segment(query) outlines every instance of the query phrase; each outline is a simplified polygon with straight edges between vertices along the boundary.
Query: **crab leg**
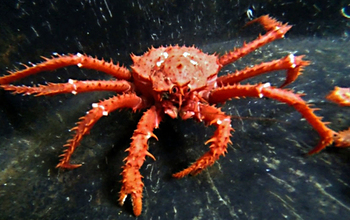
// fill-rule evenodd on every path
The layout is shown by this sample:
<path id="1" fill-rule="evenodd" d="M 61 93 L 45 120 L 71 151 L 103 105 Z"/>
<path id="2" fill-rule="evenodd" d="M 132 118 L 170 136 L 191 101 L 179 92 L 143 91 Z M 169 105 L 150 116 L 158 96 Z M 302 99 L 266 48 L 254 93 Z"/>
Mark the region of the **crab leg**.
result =
<path id="1" fill-rule="evenodd" d="M 333 136 L 337 133 L 326 126 L 327 123 L 321 121 L 322 117 L 319 117 L 314 114 L 315 109 L 310 108 L 308 104 L 298 95 L 290 91 L 282 89 L 271 87 L 268 82 L 267 84 L 249 85 L 239 85 L 239 84 L 215 89 L 211 93 L 209 99 L 211 103 L 221 103 L 226 101 L 231 98 L 238 97 L 257 97 L 261 98 L 265 96 L 290 105 L 294 107 L 298 111 L 302 114 L 302 115 L 309 123 L 320 135 L 321 139 L 317 146 L 308 153 L 313 154 L 319 152 L 327 146 L 333 143 Z"/>
<path id="2" fill-rule="evenodd" d="M 344 88 L 338 87 L 336 86 L 332 92 L 328 94 L 326 98 L 329 100 L 338 104 L 341 106 L 350 106 L 350 88 Z"/>
<path id="3" fill-rule="evenodd" d="M 121 92 L 127 92 L 131 90 L 132 86 L 130 82 L 123 80 L 105 81 L 101 80 L 95 81 L 81 81 L 69 79 L 67 83 L 48 83 L 48 85 L 41 85 L 32 87 L 28 86 L 3 85 L 0 85 L 4 90 L 12 91 L 16 94 L 33 95 L 37 96 L 48 95 L 54 95 L 66 93 L 70 93 L 75 94 L 83 92 L 100 91 L 113 91 L 118 93 Z"/>
<path id="4" fill-rule="evenodd" d="M 129 151 L 129 155 L 124 159 L 125 163 L 123 170 L 121 174 L 123 178 L 122 181 L 122 187 L 120 193 L 119 202 L 122 207 L 127 196 L 127 195 L 131 195 L 133 206 L 133 211 L 136 216 L 140 216 L 142 209 L 142 193 L 144 184 L 142 182 L 142 177 L 139 170 L 144 162 L 146 156 L 148 156 L 155 160 L 154 156 L 148 152 L 148 147 L 147 140 L 152 137 L 157 138 L 153 133 L 153 129 L 158 127 L 162 117 L 162 114 L 157 110 L 155 106 L 153 106 L 147 111 L 146 111 L 140 120 L 136 129 L 132 137 L 132 141 L 130 147 L 125 151 Z"/>
<path id="5" fill-rule="evenodd" d="M 96 122 L 103 116 L 107 116 L 111 112 L 117 109 L 124 108 L 131 108 L 135 110 L 142 108 L 142 99 L 134 94 L 125 94 L 123 95 L 115 96 L 106 100 L 101 101 L 97 103 L 92 104 L 92 108 L 85 116 L 81 117 L 79 122 L 78 122 L 76 127 L 72 128 L 71 131 L 76 131 L 72 139 L 68 140 L 64 147 L 67 147 L 60 156 L 61 157 L 60 161 L 56 167 L 57 168 L 73 169 L 81 166 L 81 164 L 70 164 L 70 160 L 71 156 L 76 148 L 79 144 L 85 134 L 88 134 L 91 129 Z"/>
<path id="6" fill-rule="evenodd" d="M 255 50 L 260 47 L 277 39 L 283 38 L 285 34 L 292 26 L 285 24 L 283 24 L 272 18 L 267 15 L 265 15 L 251 21 L 246 24 L 246 26 L 256 22 L 260 23 L 264 28 L 268 32 L 261 36 L 256 39 L 248 44 L 244 43 L 243 47 L 234 50 L 227 53 L 223 55 L 219 58 L 219 63 L 224 66 L 233 62 Z"/>
<path id="7" fill-rule="evenodd" d="M 131 75 L 130 71 L 126 68 L 117 64 L 113 64 L 112 61 L 109 62 L 78 53 L 74 55 L 72 54 L 62 56 L 59 55 L 50 59 L 43 56 L 44 62 L 34 65 L 30 67 L 24 65 L 26 68 L 22 70 L 13 72 L 9 71 L 10 75 L 7 75 L 0 77 L 0 84 L 7 84 L 33 74 L 35 74 L 44 71 L 51 71 L 60 68 L 68 66 L 76 65 L 81 68 L 92 69 L 106 73 L 116 78 L 126 80 L 130 79 Z"/>
<path id="8" fill-rule="evenodd" d="M 210 150 L 201 157 L 194 163 L 189 167 L 177 173 L 173 174 L 173 177 L 181 178 L 189 174 L 195 175 L 199 173 L 207 167 L 212 165 L 217 160 L 218 160 L 221 155 L 225 155 L 227 151 L 227 144 L 232 142 L 230 140 L 232 128 L 231 127 L 231 121 L 230 117 L 226 115 L 219 109 L 213 106 L 199 104 L 200 110 L 200 118 L 197 120 L 204 120 L 207 124 L 212 125 L 216 125 L 217 129 L 214 134 L 205 144 L 211 143 Z"/>
<path id="9" fill-rule="evenodd" d="M 333 91 L 327 95 L 327 99 L 340 105 L 341 106 L 350 106 L 350 88 L 335 87 Z M 335 146 L 340 147 L 350 147 L 350 127 L 349 129 L 341 131 L 336 134 L 334 138 Z"/>
<path id="10" fill-rule="evenodd" d="M 254 66 L 255 67 L 248 67 L 240 71 L 236 71 L 235 73 L 230 74 L 219 77 L 217 80 L 219 86 L 231 84 L 232 85 L 241 82 L 241 81 L 255 76 L 273 71 L 282 70 L 287 70 L 287 77 L 285 82 L 281 86 L 281 88 L 291 83 L 301 74 L 303 67 L 309 64 L 309 61 L 302 60 L 303 56 L 295 56 L 291 54 L 283 58 L 269 62 L 262 63 Z"/>

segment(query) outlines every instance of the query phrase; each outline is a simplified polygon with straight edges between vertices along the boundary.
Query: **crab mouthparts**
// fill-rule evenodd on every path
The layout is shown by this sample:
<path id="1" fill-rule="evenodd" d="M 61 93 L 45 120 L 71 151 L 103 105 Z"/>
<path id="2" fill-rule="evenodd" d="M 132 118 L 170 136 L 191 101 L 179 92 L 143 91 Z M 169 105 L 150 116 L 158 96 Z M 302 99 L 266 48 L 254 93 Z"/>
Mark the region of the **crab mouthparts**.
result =
<path id="1" fill-rule="evenodd" d="M 170 117 L 174 119 L 175 118 L 177 118 L 178 114 L 178 110 L 174 105 L 174 108 L 170 109 L 165 109 L 165 113 L 169 115 Z"/>
<path id="2" fill-rule="evenodd" d="M 163 99 L 162 104 L 164 111 L 164 113 L 169 115 L 173 119 L 178 117 L 179 113 L 181 110 L 183 102 L 183 98 L 182 95 L 176 95 L 176 96 L 168 100 L 164 100 Z"/>
<path id="3" fill-rule="evenodd" d="M 182 105 L 182 95 L 180 95 L 182 94 L 178 95 L 178 101 L 177 99 L 178 103 L 177 102 L 178 105 L 179 110 L 180 109 Z"/>

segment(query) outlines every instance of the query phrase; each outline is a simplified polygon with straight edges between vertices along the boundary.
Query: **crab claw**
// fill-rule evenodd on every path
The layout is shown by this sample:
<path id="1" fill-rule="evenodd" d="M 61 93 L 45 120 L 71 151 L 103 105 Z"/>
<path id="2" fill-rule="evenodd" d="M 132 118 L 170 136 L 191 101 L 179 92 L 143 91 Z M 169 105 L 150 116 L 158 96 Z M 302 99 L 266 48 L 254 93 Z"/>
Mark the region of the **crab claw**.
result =
<path id="1" fill-rule="evenodd" d="M 126 165 L 125 164 L 123 172 L 121 173 L 123 177 L 121 190 L 120 191 L 119 199 L 119 203 L 122 207 L 123 206 L 126 198 L 130 194 L 133 208 L 133 212 L 135 216 L 139 216 L 141 214 L 142 208 L 142 195 L 144 183 L 143 185 L 142 181 L 142 177 L 138 169 L 132 166 Z"/>
<path id="2" fill-rule="evenodd" d="M 132 193 L 126 193 L 125 190 L 123 190 L 120 192 L 119 203 L 122 207 L 123 206 L 128 194 L 132 195 L 131 196 L 131 199 L 133 208 L 133 212 L 135 216 L 139 216 L 141 214 L 142 208 L 142 194 L 141 196 L 136 193 L 130 192 Z"/>

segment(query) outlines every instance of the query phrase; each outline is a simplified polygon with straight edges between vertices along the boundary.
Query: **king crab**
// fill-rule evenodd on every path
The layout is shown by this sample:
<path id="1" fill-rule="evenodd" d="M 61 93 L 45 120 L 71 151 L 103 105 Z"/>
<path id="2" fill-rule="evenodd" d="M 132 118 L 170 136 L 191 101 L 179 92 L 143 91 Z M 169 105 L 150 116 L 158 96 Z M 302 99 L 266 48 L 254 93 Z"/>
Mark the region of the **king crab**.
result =
<path id="1" fill-rule="evenodd" d="M 148 140 L 152 137 L 157 138 L 152 131 L 158 127 L 164 116 L 168 115 L 172 118 L 180 117 L 184 120 L 191 118 L 209 125 L 213 125 L 217 128 L 214 134 L 205 144 L 210 144 L 209 151 L 187 168 L 172 175 L 176 178 L 181 178 L 189 174 L 196 175 L 214 163 L 219 157 L 227 152 L 227 146 L 231 141 L 231 118 L 214 105 L 233 98 L 246 97 L 254 97 L 258 98 L 267 97 L 290 105 L 296 109 L 320 135 L 321 139 L 316 147 L 309 154 L 318 152 L 335 141 L 339 146 L 343 140 L 339 138 L 335 139 L 338 133 L 328 128 L 321 118 L 315 115 L 313 109 L 298 95 L 289 90 L 282 88 L 291 83 L 300 75 L 303 68 L 309 64 L 303 57 L 290 54 L 283 58 L 269 62 L 263 63 L 226 75 L 218 77 L 219 71 L 225 66 L 235 61 L 262 46 L 277 39 L 283 38 L 285 34 L 292 26 L 283 24 L 267 16 L 263 16 L 249 22 L 248 24 L 259 22 L 267 32 L 253 41 L 229 52 L 221 56 L 207 54 L 194 47 L 174 46 L 152 48 L 141 56 L 131 55 L 133 63 L 130 70 L 123 66 L 81 54 L 58 56 L 47 58 L 43 57 L 44 61 L 38 64 L 0 77 L 1 88 L 19 94 L 40 96 L 67 93 L 77 94 L 82 92 L 103 91 L 114 91 L 118 95 L 92 104 L 92 109 L 87 112 L 71 130 L 75 132 L 73 137 L 64 145 L 65 149 L 56 168 L 73 169 L 81 166 L 81 164 L 71 164 L 70 159 L 83 137 L 102 116 L 106 116 L 111 112 L 121 108 L 130 108 L 135 111 L 143 109 L 147 109 L 141 118 L 133 134 L 131 142 L 122 172 L 122 187 L 120 193 L 119 202 L 122 206 L 126 198 L 130 194 L 133 204 L 133 211 L 136 216 L 140 215 L 142 210 L 142 196 L 143 186 L 142 177 L 139 170 L 147 156 L 156 159 L 148 150 Z M 16 86 L 9 83 L 39 72 L 53 70 L 72 65 L 76 65 L 81 68 L 94 69 L 108 74 L 116 79 L 104 81 L 100 80 L 84 81 L 69 79 L 67 83 L 50 83 L 46 85 L 32 86 Z M 241 85 L 240 81 L 262 74 L 278 70 L 287 70 L 287 78 L 280 88 L 273 87 L 268 83 L 261 83 L 253 85 Z"/>

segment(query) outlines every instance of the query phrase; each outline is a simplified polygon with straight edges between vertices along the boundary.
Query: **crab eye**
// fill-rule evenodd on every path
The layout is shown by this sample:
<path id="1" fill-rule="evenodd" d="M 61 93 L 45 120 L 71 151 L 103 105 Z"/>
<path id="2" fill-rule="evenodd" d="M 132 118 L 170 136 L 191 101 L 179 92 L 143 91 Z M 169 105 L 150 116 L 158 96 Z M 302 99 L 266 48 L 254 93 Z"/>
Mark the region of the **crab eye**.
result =
<path id="1" fill-rule="evenodd" d="M 171 90 L 172 93 L 177 93 L 178 91 L 178 87 L 174 86 L 173 86 Z"/>
<path id="2" fill-rule="evenodd" d="M 191 91 L 191 87 L 189 85 L 186 90 L 186 93 L 189 93 Z"/>

